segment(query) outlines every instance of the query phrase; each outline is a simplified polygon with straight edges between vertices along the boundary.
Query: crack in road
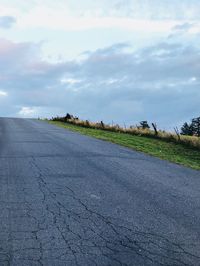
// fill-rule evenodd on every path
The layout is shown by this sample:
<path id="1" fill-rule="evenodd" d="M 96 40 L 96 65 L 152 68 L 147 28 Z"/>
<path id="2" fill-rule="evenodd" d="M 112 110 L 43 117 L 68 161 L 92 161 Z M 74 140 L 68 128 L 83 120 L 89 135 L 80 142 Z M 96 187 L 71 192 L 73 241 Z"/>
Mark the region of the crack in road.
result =
<path id="1" fill-rule="evenodd" d="M 35 178 L 42 196 L 40 197 L 41 203 L 38 209 L 36 202 L 29 200 L 30 192 L 30 188 L 22 188 L 25 198 L 26 211 L 25 216 L 29 217 L 33 224 L 35 224 L 35 229 L 31 231 L 32 237 L 24 240 L 25 242 L 29 242 L 33 241 L 32 246 L 19 249 L 12 249 L 13 257 L 8 260 L 12 261 L 14 257 L 16 261 L 37 263 L 37 265 L 51 265 L 49 260 L 53 261 L 59 265 L 115 265 L 124 266 L 134 265 L 134 260 L 139 258 L 141 265 L 183 265 L 187 266 L 192 265 L 198 265 L 195 263 L 200 263 L 200 257 L 194 255 L 187 251 L 185 247 L 171 241 L 167 238 L 162 236 L 139 230 L 135 227 L 122 221 L 112 217 L 106 216 L 88 206 L 86 202 L 78 196 L 69 186 L 48 182 L 48 176 L 45 175 L 38 165 L 36 160 L 33 156 L 30 165 L 31 171 L 35 172 Z M 99 255 L 102 257 L 101 264 L 98 259 Z"/>
<path id="2" fill-rule="evenodd" d="M 157 190 L 152 192 L 145 182 L 149 180 L 148 166 L 146 172 L 140 172 L 140 166 L 133 174 L 126 178 L 126 174 L 130 172 L 129 165 L 139 161 L 148 162 L 147 166 L 151 164 L 151 158 L 124 151 L 122 153 L 112 152 L 110 147 L 106 153 L 104 145 L 99 149 L 89 149 L 84 139 L 83 149 L 77 141 L 77 147 L 67 142 L 62 146 L 63 140 L 58 138 L 53 142 L 55 136 L 48 137 L 48 130 L 44 138 L 36 130 L 27 137 L 26 133 L 16 139 L 9 137 L 7 147 L 4 143 L 0 152 L 0 266 L 106 266 L 155 266 L 159 265 L 168 266 L 200 266 L 200 258 L 197 247 L 199 240 L 195 238 L 192 244 L 193 236 L 198 236 L 198 232 L 192 235 L 188 241 L 183 237 L 172 237 L 173 230 L 168 233 L 169 224 L 175 227 L 179 233 L 189 228 L 180 228 L 179 219 L 172 221 L 173 216 L 156 216 L 156 219 L 164 224 L 168 221 L 167 231 L 157 225 L 158 233 L 146 226 L 140 225 L 141 217 L 147 220 L 148 226 L 154 213 L 150 211 L 158 208 L 154 201 L 144 200 L 146 191 L 157 197 Z M 123 217 L 123 214 L 128 214 L 134 202 L 134 212 L 130 212 L 130 217 Z M 135 214 L 139 210 L 142 214 L 137 221 Z M 111 189 L 113 185 L 113 191 L 110 197 L 105 196 Z M 195 227 L 191 230 L 186 231 L 188 239 Z M 146 186 L 145 189 L 137 190 L 143 185 L 142 178 Z M 7 128 L 3 130 L 5 136 L 10 132 Z M 161 193 L 165 187 L 160 185 L 158 189 Z M 38 135 L 38 142 L 36 136 L 31 136 L 35 131 Z M 140 208 L 146 203 L 144 213 Z M 20 119 L 19 126 L 23 129 L 23 123 Z M 191 201 L 185 202 L 185 206 L 190 206 Z M 183 208 L 179 208 L 176 213 L 180 214 Z M 151 175 L 153 185 L 157 184 Z M 109 206 L 108 199 L 114 200 Z M 16 134 L 23 134 L 24 130 L 22 130 Z M 115 193 L 121 193 L 119 199 Z M 148 207 L 152 207 L 147 216 Z M 116 207 L 117 210 L 112 212 L 111 209 Z M 124 213 L 120 208 L 125 208 Z M 198 202 L 194 208 L 198 208 Z M 157 168 L 154 163 L 153 169 Z M 138 195 L 141 196 L 137 202 Z"/>

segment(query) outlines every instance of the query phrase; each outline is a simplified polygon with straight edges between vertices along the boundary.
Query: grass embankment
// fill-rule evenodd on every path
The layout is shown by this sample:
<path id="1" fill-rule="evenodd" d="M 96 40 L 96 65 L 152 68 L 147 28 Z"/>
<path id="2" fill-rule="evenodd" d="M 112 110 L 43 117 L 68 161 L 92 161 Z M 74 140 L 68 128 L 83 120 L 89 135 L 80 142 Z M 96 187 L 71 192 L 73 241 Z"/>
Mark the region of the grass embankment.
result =
<path id="1" fill-rule="evenodd" d="M 171 142 L 160 139 L 146 137 L 144 136 L 132 135 L 125 133 L 114 132 L 101 129 L 87 128 L 79 125 L 75 125 L 70 123 L 55 121 L 48 121 L 49 123 L 74 131 L 78 132 L 82 134 L 97 138 L 103 140 L 108 141 L 146 153 L 160 158 L 198 170 L 200 170 L 200 150 L 195 148 L 188 147 L 180 143 Z"/>

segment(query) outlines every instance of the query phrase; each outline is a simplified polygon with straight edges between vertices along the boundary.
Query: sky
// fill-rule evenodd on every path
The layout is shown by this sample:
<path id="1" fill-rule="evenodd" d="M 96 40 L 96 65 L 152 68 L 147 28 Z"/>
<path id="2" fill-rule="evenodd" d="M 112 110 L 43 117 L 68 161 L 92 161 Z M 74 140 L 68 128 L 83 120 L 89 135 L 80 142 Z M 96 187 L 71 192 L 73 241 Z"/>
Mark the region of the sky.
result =
<path id="1" fill-rule="evenodd" d="M 200 4 L 200 0 L 73 0 L 0 0 L 0 116 L 13 117 L 49 117 L 70 113 L 93 122 L 102 120 L 107 123 L 117 123 L 121 125 L 134 125 L 143 120 L 151 122 L 156 122 L 159 128 L 172 130 L 176 126 L 180 127 L 184 122 L 200 115 Z"/>

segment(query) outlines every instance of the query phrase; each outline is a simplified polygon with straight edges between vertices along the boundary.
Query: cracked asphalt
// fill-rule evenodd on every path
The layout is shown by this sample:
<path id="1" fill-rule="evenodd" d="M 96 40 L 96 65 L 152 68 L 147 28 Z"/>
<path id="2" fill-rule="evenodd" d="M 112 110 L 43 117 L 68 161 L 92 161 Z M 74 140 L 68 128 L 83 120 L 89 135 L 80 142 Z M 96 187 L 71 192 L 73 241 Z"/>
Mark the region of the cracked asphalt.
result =
<path id="1" fill-rule="evenodd" d="M 103 266 L 182 265 L 200 265 L 200 172 L 163 161 L 110 143 L 95 139 L 62 129 L 41 121 L 24 119 L 0 118 L 0 266 L 15 265 L 24 266 L 35 265 Z"/>

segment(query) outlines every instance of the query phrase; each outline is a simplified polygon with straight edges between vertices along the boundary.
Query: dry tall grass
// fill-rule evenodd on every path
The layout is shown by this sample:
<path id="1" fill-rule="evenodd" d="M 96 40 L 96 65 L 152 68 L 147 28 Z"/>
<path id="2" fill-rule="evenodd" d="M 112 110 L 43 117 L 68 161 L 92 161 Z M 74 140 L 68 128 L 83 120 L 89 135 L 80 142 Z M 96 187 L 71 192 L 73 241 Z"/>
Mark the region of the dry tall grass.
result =
<path id="1" fill-rule="evenodd" d="M 61 117 L 57 117 L 50 119 L 53 121 L 58 121 L 87 128 L 97 129 L 102 130 L 106 130 L 106 131 L 122 133 L 133 135 L 142 136 L 151 138 L 158 139 L 168 142 L 172 142 L 186 146 L 195 149 L 199 149 L 200 151 L 200 138 L 199 138 L 195 136 L 185 136 L 160 130 L 159 129 L 156 133 L 154 130 L 150 129 L 143 129 L 138 127 L 134 127 L 124 128 L 116 124 L 117 125 L 112 125 L 106 124 L 101 121 L 100 123 L 91 122 L 87 120 L 81 120 L 78 118 L 71 116 L 71 118 Z"/>

